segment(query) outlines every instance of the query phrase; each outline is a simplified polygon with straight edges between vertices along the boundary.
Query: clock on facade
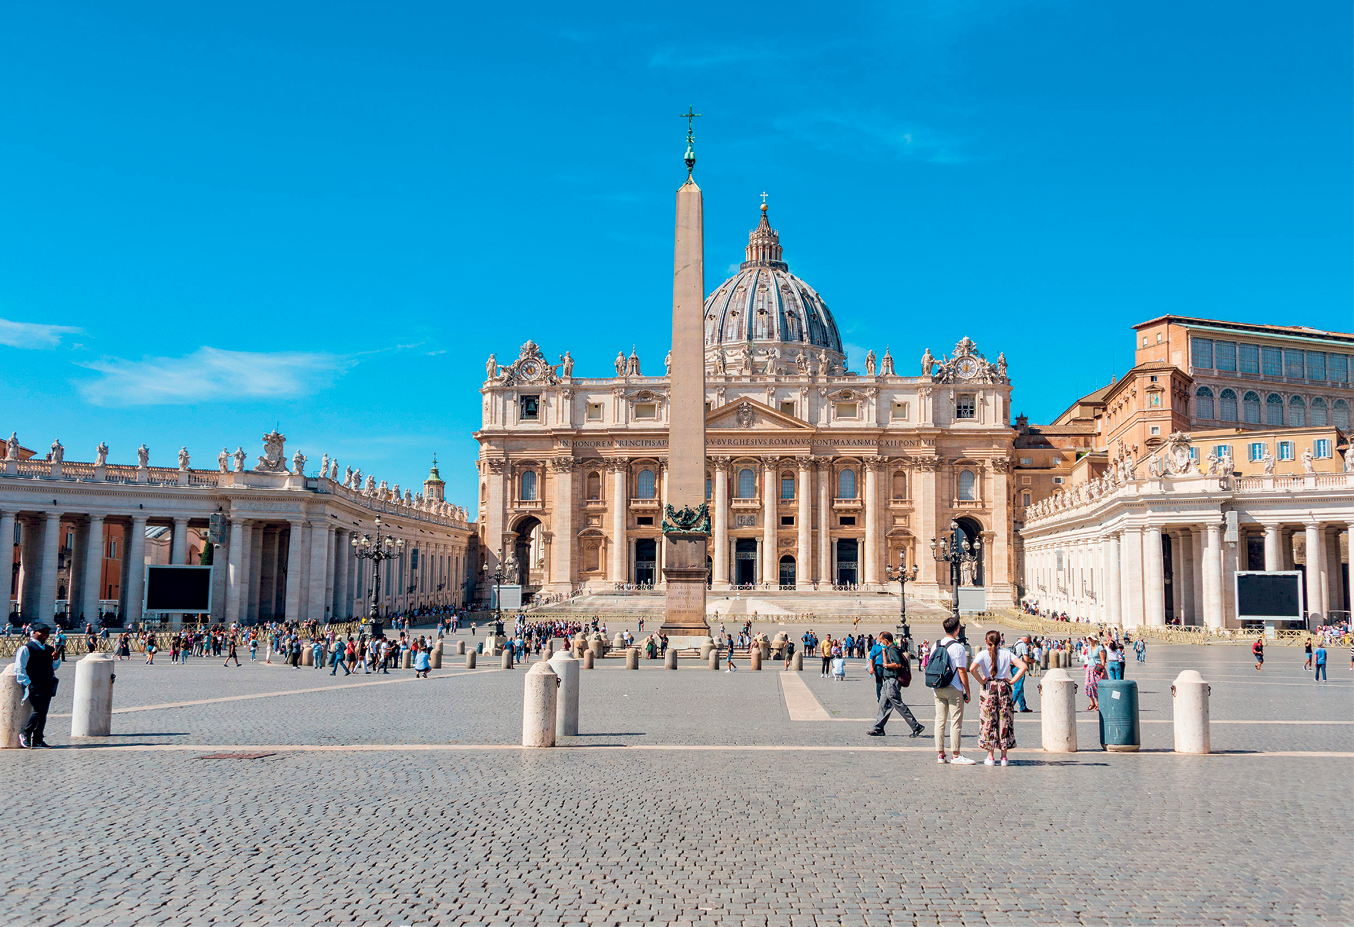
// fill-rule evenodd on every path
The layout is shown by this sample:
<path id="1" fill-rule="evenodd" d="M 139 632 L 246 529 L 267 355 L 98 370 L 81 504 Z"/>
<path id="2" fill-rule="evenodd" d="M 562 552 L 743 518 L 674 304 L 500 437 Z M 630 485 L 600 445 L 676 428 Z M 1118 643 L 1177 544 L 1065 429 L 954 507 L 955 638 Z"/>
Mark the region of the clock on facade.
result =
<path id="1" fill-rule="evenodd" d="M 972 357 L 964 357 L 959 359 L 956 365 L 956 372 L 959 377 L 963 379 L 971 379 L 977 375 L 979 368 L 978 361 Z"/>

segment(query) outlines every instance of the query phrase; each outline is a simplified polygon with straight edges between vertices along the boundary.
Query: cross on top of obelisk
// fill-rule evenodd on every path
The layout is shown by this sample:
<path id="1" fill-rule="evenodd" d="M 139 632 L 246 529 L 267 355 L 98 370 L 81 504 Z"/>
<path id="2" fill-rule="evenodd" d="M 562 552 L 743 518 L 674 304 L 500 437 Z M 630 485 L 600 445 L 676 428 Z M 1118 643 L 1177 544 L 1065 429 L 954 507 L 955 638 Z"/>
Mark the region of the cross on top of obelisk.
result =
<path id="1" fill-rule="evenodd" d="M 687 148 L 684 158 L 685 163 L 688 168 L 688 176 L 690 180 L 694 167 L 695 159 L 694 152 L 693 119 L 701 116 L 701 114 L 694 113 L 694 108 L 689 105 L 687 114 L 679 114 L 679 118 L 686 118 L 688 121 Z"/>

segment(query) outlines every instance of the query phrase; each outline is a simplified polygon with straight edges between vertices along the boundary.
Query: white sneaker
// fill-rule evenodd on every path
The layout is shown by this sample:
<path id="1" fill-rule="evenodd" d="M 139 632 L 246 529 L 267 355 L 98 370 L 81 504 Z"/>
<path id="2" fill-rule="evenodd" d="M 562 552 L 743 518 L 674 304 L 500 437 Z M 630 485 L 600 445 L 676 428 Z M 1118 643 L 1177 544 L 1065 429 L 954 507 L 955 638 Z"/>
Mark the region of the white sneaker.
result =
<path id="1" fill-rule="evenodd" d="M 972 765 L 976 765 L 975 761 L 962 755 L 958 755 L 951 758 L 949 761 L 952 765 L 959 765 L 963 766 Z"/>
<path id="2" fill-rule="evenodd" d="M 995 766 L 996 762 L 993 757 L 989 756 L 984 761 L 984 765 L 989 766 Z"/>
<path id="3" fill-rule="evenodd" d="M 1008 766 L 1008 762 L 1007 758 L 1002 758 L 1000 761 L 1000 766 L 1004 767 Z"/>
<path id="4" fill-rule="evenodd" d="M 947 758 L 943 754 L 938 757 L 937 763 L 942 765 L 948 762 Z"/>

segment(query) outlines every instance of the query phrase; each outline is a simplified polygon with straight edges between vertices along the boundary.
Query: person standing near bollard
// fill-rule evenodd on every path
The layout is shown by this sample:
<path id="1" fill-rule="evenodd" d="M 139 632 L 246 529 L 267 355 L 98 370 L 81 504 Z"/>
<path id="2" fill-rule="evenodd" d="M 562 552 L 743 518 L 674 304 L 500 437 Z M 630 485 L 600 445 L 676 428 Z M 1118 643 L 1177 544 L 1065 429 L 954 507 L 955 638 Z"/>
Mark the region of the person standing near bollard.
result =
<path id="1" fill-rule="evenodd" d="M 1314 652 L 1315 681 L 1326 681 L 1327 652 L 1324 643 L 1319 642 Z"/>
<path id="2" fill-rule="evenodd" d="M 985 765 L 996 765 L 995 752 L 1000 749 L 1000 765 L 1008 766 L 1007 751 L 1015 746 L 1013 684 L 1022 681 L 1026 670 L 1026 661 L 999 646 L 1001 639 L 1000 631 L 992 630 L 985 635 L 986 649 L 978 654 L 970 666 L 970 672 L 977 679 L 982 696 L 980 707 L 980 747 L 988 752 Z M 1012 675 L 1018 664 L 1019 670 Z"/>
<path id="3" fill-rule="evenodd" d="M 926 666 L 926 683 L 933 691 L 935 706 L 935 742 L 939 763 L 950 763 L 954 765 L 975 765 L 975 761 L 960 754 L 964 706 L 970 699 L 966 649 L 955 635 L 963 628 L 958 617 L 951 615 L 944 620 L 943 627 L 946 636 L 938 641 Z M 945 732 L 948 725 L 952 755 L 948 759 L 945 752 Z"/>
<path id="4" fill-rule="evenodd" d="M 1305 660 L 1304 665 L 1304 669 L 1309 670 L 1313 669 L 1313 655 L 1314 651 L 1312 638 L 1309 636 L 1306 640 L 1304 646 Z"/>
<path id="5" fill-rule="evenodd" d="M 1027 705 L 1024 693 L 1024 685 L 1026 672 L 1024 669 L 1012 679 L 1012 702 L 1015 710 L 1024 713 L 1032 712 Z M 1032 653 L 1029 636 L 1025 634 L 1016 644 L 1014 650 L 1015 657 L 1021 661 L 1024 667 L 1029 667 L 1032 663 Z"/>
<path id="6" fill-rule="evenodd" d="M 911 737 L 916 738 L 924 732 L 924 727 L 918 723 L 901 697 L 901 687 L 910 682 L 910 670 L 906 656 L 894 642 L 891 632 L 882 631 L 876 646 L 882 646 L 881 661 L 875 668 L 877 680 L 882 682 L 882 693 L 878 702 L 878 713 L 874 726 L 867 732 L 871 736 L 885 736 L 885 724 L 894 710 L 909 724 Z"/>
<path id="7" fill-rule="evenodd" d="M 55 694 L 59 681 L 55 674 L 55 649 L 47 644 L 49 629 L 40 622 L 35 622 L 30 628 L 31 639 L 15 653 L 15 677 L 17 682 L 25 687 L 25 697 L 32 709 L 32 713 L 22 729 L 19 738 L 21 747 L 26 749 L 49 747 L 44 738 L 46 721 L 50 702 Z"/>

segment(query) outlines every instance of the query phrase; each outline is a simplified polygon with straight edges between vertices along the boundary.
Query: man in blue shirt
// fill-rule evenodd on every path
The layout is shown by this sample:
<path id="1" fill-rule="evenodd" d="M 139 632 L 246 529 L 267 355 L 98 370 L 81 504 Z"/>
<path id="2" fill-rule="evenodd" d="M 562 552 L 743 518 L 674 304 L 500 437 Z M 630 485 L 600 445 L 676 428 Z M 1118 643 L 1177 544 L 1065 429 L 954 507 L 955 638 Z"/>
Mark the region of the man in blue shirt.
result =
<path id="1" fill-rule="evenodd" d="M 869 652 L 870 670 L 874 679 L 876 690 L 876 703 L 880 700 L 884 677 L 884 655 L 885 649 L 882 638 L 876 640 Z"/>
<path id="2" fill-rule="evenodd" d="M 1323 644 L 1319 643 L 1314 653 L 1315 681 L 1324 681 L 1326 677 L 1327 652 Z"/>
<path id="3" fill-rule="evenodd" d="M 50 702 L 57 688 L 57 679 L 55 675 L 55 650 L 46 644 L 50 629 L 40 623 L 34 623 L 31 628 L 32 639 L 16 653 L 15 661 L 16 681 L 25 688 L 25 697 L 32 709 L 32 713 L 20 733 L 20 745 L 23 749 L 48 747 L 44 739 L 45 726 Z"/>

